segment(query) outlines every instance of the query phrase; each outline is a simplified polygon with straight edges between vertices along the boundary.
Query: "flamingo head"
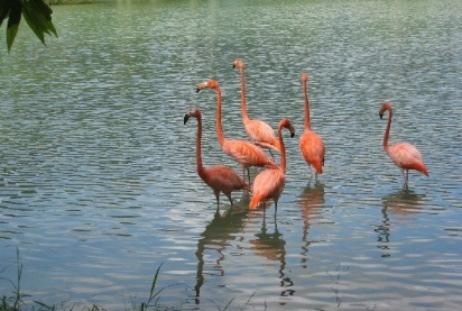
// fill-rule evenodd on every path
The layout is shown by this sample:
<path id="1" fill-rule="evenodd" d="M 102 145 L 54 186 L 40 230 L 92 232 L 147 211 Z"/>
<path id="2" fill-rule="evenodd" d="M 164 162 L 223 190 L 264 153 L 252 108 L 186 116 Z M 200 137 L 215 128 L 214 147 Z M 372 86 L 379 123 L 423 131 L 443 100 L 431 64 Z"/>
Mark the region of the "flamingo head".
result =
<path id="1" fill-rule="evenodd" d="M 384 102 L 382 105 L 381 110 L 380 108 L 379 115 L 382 120 L 385 111 L 389 110 L 391 111 L 393 107 L 392 106 L 391 102 Z"/>
<path id="2" fill-rule="evenodd" d="M 307 73 L 303 72 L 301 75 L 301 80 L 304 84 L 305 83 L 309 80 L 309 77 Z"/>
<path id="3" fill-rule="evenodd" d="M 196 90 L 196 92 L 200 92 L 202 90 L 207 88 L 212 89 L 216 89 L 219 87 L 219 83 L 215 80 L 208 80 L 206 81 L 201 83 L 197 85 Z"/>
<path id="4" fill-rule="evenodd" d="M 236 59 L 235 59 L 232 65 L 233 65 L 233 68 L 242 69 L 246 68 L 245 67 L 245 65 L 243 61 L 241 60 L 243 59 L 238 58 Z"/>
<path id="5" fill-rule="evenodd" d="M 290 120 L 286 118 L 285 118 L 281 120 L 278 125 L 278 129 L 279 131 L 283 129 L 281 128 L 287 128 L 290 132 L 290 136 L 293 137 L 295 136 L 295 130 L 292 125 Z"/>
<path id="6" fill-rule="evenodd" d="M 190 117 L 193 117 L 199 120 L 202 118 L 202 115 L 200 110 L 196 108 L 192 108 L 191 111 L 190 111 L 184 115 L 184 124 L 186 124 Z"/>

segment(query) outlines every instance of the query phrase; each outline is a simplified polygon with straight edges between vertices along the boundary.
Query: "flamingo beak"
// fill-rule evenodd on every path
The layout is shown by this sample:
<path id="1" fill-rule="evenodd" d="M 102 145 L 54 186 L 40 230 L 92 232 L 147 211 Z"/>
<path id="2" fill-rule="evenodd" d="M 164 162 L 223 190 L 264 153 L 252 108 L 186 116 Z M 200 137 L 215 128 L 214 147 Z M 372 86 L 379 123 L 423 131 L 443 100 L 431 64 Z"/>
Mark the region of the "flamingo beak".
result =
<path id="1" fill-rule="evenodd" d="M 383 119 L 383 113 L 379 113 L 380 119 Z"/>
<path id="2" fill-rule="evenodd" d="M 234 70 L 236 67 L 236 66 L 233 62 L 232 66 Z"/>
<path id="3" fill-rule="evenodd" d="M 207 87 L 208 87 L 208 83 L 206 82 L 205 82 L 198 84 L 196 87 L 196 93 L 200 92 L 203 89 Z"/>
<path id="4" fill-rule="evenodd" d="M 295 137 L 295 132 L 293 132 L 295 131 L 291 132 L 291 138 Z"/>
<path id="5" fill-rule="evenodd" d="M 187 114 L 185 114 L 184 119 L 184 124 L 186 124 L 190 116 Z"/>

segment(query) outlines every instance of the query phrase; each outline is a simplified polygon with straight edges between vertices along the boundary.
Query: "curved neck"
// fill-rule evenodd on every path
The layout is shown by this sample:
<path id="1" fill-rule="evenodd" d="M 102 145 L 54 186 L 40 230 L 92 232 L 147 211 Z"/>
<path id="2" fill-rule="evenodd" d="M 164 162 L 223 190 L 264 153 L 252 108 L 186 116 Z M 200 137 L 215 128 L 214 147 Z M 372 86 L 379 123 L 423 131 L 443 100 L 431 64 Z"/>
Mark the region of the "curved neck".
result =
<path id="1" fill-rule="evenodd" d="M 390 128 L 391 128 L 392 116 L 393 114 L 391 109 L 389 109 L 389 116 L 386 129 L 385 132 L 383 142 L 383 147 L 386 148 L 388 147 L 388 143 Z"/>
<path id="2" fill-rule="evenodd" d="M 219 86 L 218 85 L 215 89 L 217 101 L 216 106 L 217 106 L 216 111 L 216 121 L 215 123 L 218 141 L 221 147 L 222 145 L 223 147 L 224 140 L 224 136 L 222 126 L 221 114 L 222 106 L 222 99 L 221 90 Z"/>
<path id="3" fill-rule="evenodd" d="M 305 130 L 309 130 L 311 129 L 310 116 L 310 109 L 309 105 L 308 92 L 307 82 L 306 80 L 303 84 L 304 98 L 304 112 L 305 116 L 304 121 L 304 128 Z"/>
<path id="4" fill-rule="evenodd" d="M 282 128 L 278 128 L 278 136 L 280 148 L 280 167 L 283 171 L 285 174 L 286 170 L 286 152 L 285 147 L 282 136 L 282 129 L 284 128 L 280 127 Z"/>
<path id="5" fill-rule="evenodd" d="M 201 140 L 202 142 L 202 120 L 199 116 L 199 118 L 197 118 L 197 129 L 196 148 L 196 160 L 197 170 L 200 175 L 204 170 L 202 159 Z"/>
<path id="6" fill-rule="evenodd" d="M 240 73 L 240 88 L 241 88 L 240 92 L 241 100 L 241 110 L 242 116 L 244 120 L 248 120 L 249 119 L 247 111 L 246 89 L 246 84 L 245 79 L 244 68 L 241 68 L 239 69 Z"/>

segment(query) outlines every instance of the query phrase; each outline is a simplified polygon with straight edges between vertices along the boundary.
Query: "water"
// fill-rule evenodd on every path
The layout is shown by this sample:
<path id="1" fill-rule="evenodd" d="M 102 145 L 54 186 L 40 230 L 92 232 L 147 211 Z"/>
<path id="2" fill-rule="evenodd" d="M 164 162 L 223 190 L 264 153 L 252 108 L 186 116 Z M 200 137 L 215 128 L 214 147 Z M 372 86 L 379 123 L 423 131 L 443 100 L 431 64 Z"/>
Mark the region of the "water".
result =
<path id="1" fill-rule="evenodd" d="M 3 279 L 16 278 L 16 247 L 24 266 L 22 286 L 27 301 L 37 300 L 50 304 L 92 304 L 115 310 L 130 309 L 131 304 L 145 301 L 156 269 L 162 264 L 157 287 L 163 289 L 159 305 L 208 310 L 223 309 L 230 302 L 230 309 L 397 310 L 457 310 L 462 302 L 462 175 L 461 166 L 462 30 L 460 1 L 440 1 L 239 1 L 158 1 L 135 4 L 103 4 L 53 7 L 59 39 L 49 38 L 44 48 L 27 27 L 21 28 L 10 56 L 1 48 L 0 165 L 0 294 L 12 294 L 11 285 Z M 220 216 L 215 216 L 215 197 L 194 172 L 194 122 L 183 125 L 183 114 L 196 105 L 204 112 L 204 159 L 206 164 L 224 163 L 239 168 L 220 151 L 214 131 L 215 98 L 213 92 L 194 93 L 195 85 L 211 77 L 220 80 L 224 95 L 224 130 L 227 137 L 245 137 L 239 110 L 239 77 L 230 64 L 238 56 L 247 63 L 249 114 L 275 125 L 283 117 L 291 118 L 297 131 L 297 139 L 285 137 L 288 153 L 287 184 L 279 204 L 276 224 L 272 204 L 267 211 L 247 212 L 248 197 L 235 192 L 236 207 L 231 210 L 224 197 Z M 410 192 L 401 192 L 401 174 L 382 151 L 381 142 L 386 122 L 377 116 L 381 101 L 392 100 L 396 106 L 391 141 L 409 141 L 421 149 L 431 177 L 410 174 Z M 313 127 L 324 139 L 327 149 L 325 173 L 318 184 L 308 182 L 311 174 L 298 152 L 298 139 L 302 129 L 303 102 L 299 78 L 301 71 L 309 71 Z"/>

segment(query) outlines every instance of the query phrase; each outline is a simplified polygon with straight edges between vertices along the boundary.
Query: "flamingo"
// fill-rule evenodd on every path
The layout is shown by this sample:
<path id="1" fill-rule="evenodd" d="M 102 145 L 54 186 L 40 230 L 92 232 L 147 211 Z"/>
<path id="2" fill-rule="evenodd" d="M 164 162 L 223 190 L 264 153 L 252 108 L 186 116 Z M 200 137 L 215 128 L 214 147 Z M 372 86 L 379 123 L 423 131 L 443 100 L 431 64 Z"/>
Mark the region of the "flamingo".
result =
<path id="1" fill-rule="evenodd" d="M 383 140 L 383 146 L 385 151 L 394 163 L 402 170 L 404 181 L 404 189 L 408 189 L 408 171 L 411 169 L 416 170 L 422 173 L 427 176 L 429 176 L 428 169 L 424 163 L 421 154 L 417 148 L 411 144 L 405 142 L 393 144 L 388 144 L 389 134 L 392 120 L 393 110 L 392 104 L 388 102 L 383 103 L 379 113 L 381 120 L 385 111 L 389 111 L 389 117 Z"/>
<path id="2" fill-rule="evenodd" d="M 239 69 L 240 75 L 240 84 L 241 108 L 242 120 L 246 131 L 251 140 L 261 147 L 266 148 L 270 150 L 272 149 L 280 153 L 280 148 L 277 137 L 275 136 L 273 128 L 265 122 L 261 120 L 257 119 L 250 119 L 247 112 L 246 88 L 244 71 L 245 65 L 242 59 L 237 58 L 233 63 L 233 68 Z"/>
<path id="3" fill-rule="evenodd" d="M 206 167 L 203 166 L 201 149 L 202 131 L 202 114 L 200 110 L 194 108 L 184 116 L 184 124 L 186 124 L 189 118 L 193 117 L 197 119 L 196 157 L 197 171 L 200 177 L 214 192 L 217 202 L 217 210 L 219 207 L 219 196 L 221 192 L 227 196 L 232 206 L 233 204 L 231 192 L 236 190 L 249 189 L 249 187 L 242 178 L 238 176 L 236 172 L 230 167 L 223 165 L 217 165 Z"/>
<path id="4" fill-rule="evenodd" d="M 282 119 L 278 125 L 278 131 L 279 143 L 281 147 L 280 165 L 276 167 L 268 168 L 261 172 L 255 177 L 252 189 L 252 197 L 248 207 L 251 209 L 255 209 L 262 203 L 271 199 L 275 202 L 275 217 L 277 212 L 277 202 L 283 190 L 285 182 L 286 162 L 286 153 L 282 135 L 282 129 L 286 128 L 290 131 L 291 137 L 294 137 L 295 133 L 294 129 L 291 123 L 288 119 Z"/>
<path id="5" fill-rule="evenodd" d="M 316 179 L 318 174 L 322 174 L 323 170 L 325 155 L 325 149 L 324 144 L 322 138 L 311 129 L 310 110 L 308 97 L 308 93 L 307 82 L 310 79 L 306 73 L 302 73 L 301 80 L 303 85 L 304 95 L 304 112 L 305 116 L 304 123 L 304 131 L 299 141 L 299 145 L 301 153 L 306 162 L 314 168 Z"/>
<path id="6" fill-rule="evenodd" d="M 219 84 L 216 80 L 208 80 L 197 85 L 197 92 L 207 88 L 215 91 L 217 100 L 216 121 L 215 123 L 218 141 L 223 151 L 230 156 L 242 166 L 244 173 L 244 179 L 245 177 L 245 170 L 252 166 L 263 167 L 275 167 L 276 165 L 261 148 L 247 141 L 235 139 L 225 139 L 223 132 L 221 119 L 222 99 L 221 90 Z M 249 184 L 250 182 L 250 173 L 249 175 Z"/>

